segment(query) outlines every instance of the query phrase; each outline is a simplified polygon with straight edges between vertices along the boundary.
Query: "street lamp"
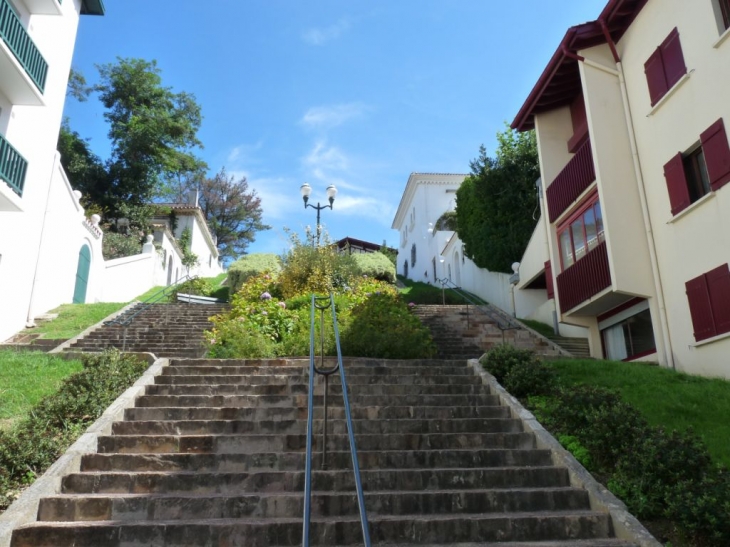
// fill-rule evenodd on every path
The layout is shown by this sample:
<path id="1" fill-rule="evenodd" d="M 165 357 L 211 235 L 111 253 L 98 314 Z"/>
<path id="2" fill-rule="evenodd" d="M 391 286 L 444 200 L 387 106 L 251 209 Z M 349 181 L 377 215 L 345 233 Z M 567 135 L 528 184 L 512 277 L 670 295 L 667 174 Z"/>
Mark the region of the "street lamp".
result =
<path id="1" fill-rule="evenodd" d="M 318 202 L 316 206 L 308 203 L 309 197 L 311 195 L 312 189 L 308 183 L 304 183 L 299 189 L 303 199 L 305 208 L 310 207 L 317 211 L 316 223 L 317 237 L 317 246 L 319 246 L 320 230 L 320 211 L 327 208 L 333 209 L 333 204 L 337 191 L 336 187 L 333 185 L 329 185 L 326 189 L 326 194 L 328 198 L 329 204 L 323 206 Z"/>

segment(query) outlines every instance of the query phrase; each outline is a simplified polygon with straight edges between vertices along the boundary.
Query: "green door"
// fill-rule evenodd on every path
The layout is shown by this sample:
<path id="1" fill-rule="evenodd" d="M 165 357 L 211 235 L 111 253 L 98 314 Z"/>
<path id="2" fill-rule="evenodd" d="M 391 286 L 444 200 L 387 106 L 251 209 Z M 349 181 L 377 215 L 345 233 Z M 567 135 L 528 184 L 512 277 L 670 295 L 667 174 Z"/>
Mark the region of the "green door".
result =
<path id="1" fill-rule="evenodd" d="M 79 253 L 75 287 L 73 298 L 73 303 L 85 303 L 91 259 L 91 254 L 88 245 L 83 245 Z"/>

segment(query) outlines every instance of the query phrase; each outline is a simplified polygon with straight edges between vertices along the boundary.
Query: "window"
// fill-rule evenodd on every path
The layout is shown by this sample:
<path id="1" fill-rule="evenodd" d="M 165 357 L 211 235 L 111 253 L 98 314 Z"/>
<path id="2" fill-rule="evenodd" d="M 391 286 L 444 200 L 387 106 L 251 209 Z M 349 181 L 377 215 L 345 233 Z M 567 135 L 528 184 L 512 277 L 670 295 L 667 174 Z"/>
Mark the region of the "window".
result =
<path id="1" fill-rule="evenodd" d="M 411 267 L 414 267 L 416 263 L 416 247 L 415 243 L 413 243 L 411 249 Z"/>
<path id="2" fill-rule="evenodd" d="M 717 335 L 730 332 L 730 270 L 727 263 L 685 283 L 686 290 L 694 332 L 695 340 L 699 342 Z"/>
<path id="3" fill-rule="evenodd" d="M 661 99 L 687 72 L 677 28 L 675 27 L 669 35 L 649 58 L 645 64 L 645 72 L 649 89 L 652 106 L 656 105 Z"/>
<path id="4" fill-rule="evenodd" d="M 718 29 L 721 34 L 726 30 L 730 28 L 730 0 L 714 0 L 714 7 L 717 19 L 718 25 Z"/>
<path id="5" fill-rule="evenodd" d="M 677 214 L 705 195 L 722 187 L 730 181 L 730 149 L 722 118 L 701 134 L 699 146 L 684 154 L 679 153 L 664 166 L 664 173 L 670 200 L 672 215 Z"/>
<path id="6" fill-rule="evenodd" d="M 597 193 L 592 198 L 563 224 L 558 229 L 558 235 L 562 266 L 563 271 L 568 268 L 598 246 L 605 239 L 600 204 Z"/>
<path id="7" fill-rule="evenodd" d="M 650 311 L 648 307 L 648 302 L 644 301 L 639 307 L 646 308 L 636 314 L 634 308 L 626 312 L 634 314 L 627 317 L 622 313 L 617 315 L 612 318 L 601 323 L 601 335 L 605 354 L 608 359 L 615 360 L 627 360 L 654 353 L 656 349 Z"/>

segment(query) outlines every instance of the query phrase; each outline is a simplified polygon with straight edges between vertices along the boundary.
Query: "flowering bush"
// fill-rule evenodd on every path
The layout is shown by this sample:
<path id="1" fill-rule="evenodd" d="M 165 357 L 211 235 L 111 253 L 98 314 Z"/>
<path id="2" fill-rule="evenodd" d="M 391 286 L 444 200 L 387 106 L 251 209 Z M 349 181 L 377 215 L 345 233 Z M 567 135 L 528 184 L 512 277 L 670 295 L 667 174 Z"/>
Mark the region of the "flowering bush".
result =
<path id="1" fill-rule="evenodd" d="M 211 356 L 220 358 L 243 357 L 269 357 L 289 355 L 307 355 L 309 351 L 310 306 L 311 294 L 297 294 L 286 301 L 280 300 L 281 290 L 280 284 L 265 273 L 248 279 L 233 298 L 230 312 L 213 318 L 214 328 L 206 334 Z M 436 351 L 428 331 L 400 299 L 394 286 L 366 276 L 356 276 L 348 279 L 334 294 L 343 351 L 346 355 L 391 358 L 431 357 Z M 335 351 L 334 335 L 331 327 L 325 331 L 325 352 L 332 355 Z M 286 275 L 283 271 L 279 279 Z M 320 328 L 317 320 L 315 328 Z"/>

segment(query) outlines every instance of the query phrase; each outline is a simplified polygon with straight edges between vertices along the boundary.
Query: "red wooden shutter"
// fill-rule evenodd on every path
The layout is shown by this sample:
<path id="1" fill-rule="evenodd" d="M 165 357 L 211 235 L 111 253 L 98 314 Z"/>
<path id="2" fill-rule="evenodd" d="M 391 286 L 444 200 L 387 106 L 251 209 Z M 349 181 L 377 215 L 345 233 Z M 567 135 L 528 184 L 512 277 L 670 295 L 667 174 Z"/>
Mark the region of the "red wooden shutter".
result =
<path id="1" fill-rule="evenodd" d="M 554 299 L 554 288 L 552 270 L 551 261 L 549 260 L 544 263 L 547 291 L 547 299 Z"/>
<path id="2" fill-rule="evenodd" d="M 664 173 L 667 185 L 670 201 L 672 214 L 676 215 L 690 205 L 690 196 L 684 166 L 682 154 L 678 153 L 674 158 L 664 165 Z"/>
<path id="3" fill-rule="evenodd" d="M 666 81 L 662 57 L 660 49 L 657 49 L 649 58 L 645 64 L 645 72 L 649 89 L 651 101 L 652 107 L 665 95 L 669 88 Z"/>
<path id="4" fill-rule="evenodd" d="M 705 274 L 714 322 L 716 334 L 720 334 L 730 332 L 730 270 L 727 263 Z"/>
<path id="5" fill-rule="evenodd" d="M 705 275 L 704 274 L 696 278 L 686 282 L 686 290 L 694 331 L 694 336 L 696 341 L 700 341 L 711 337 L 716 334 L 715 325 L 713 320 L 711 303 Z"/>
<path id="6" fill-rule="evenodd" d="M 666 84 L 668 89 L 678 82 L 687 71 L 682 50 L 678 31 L 676 26 L 661 45 L 660 48 L 666 79 Z"/>
<path id="7" fill-rule="evenodd" d="M 721 118 L 700 135 L 701 141 L 711 185 L 712 189 L 715 190 L 730 182 L 730 148 L 724 126 L 723 119 Z"/>

